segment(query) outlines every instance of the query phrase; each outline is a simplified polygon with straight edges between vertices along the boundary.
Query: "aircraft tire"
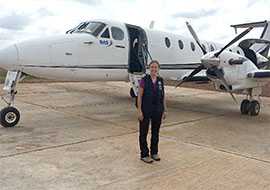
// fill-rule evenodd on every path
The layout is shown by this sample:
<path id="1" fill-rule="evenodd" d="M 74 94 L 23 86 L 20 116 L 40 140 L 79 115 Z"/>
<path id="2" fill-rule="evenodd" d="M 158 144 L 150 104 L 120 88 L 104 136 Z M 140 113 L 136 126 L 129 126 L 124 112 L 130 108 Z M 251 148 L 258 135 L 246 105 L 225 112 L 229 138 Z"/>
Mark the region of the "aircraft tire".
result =
<path id="1" fill-rule="evenodd" d="M 20 113 L 16 108 L 12 107 L 5 107 L 7 108 L 3 108 L 0 113 L 0 122 L 3 127 L 8 128 L 15 127 L 18 123 L 20 119 Z"/>
<path id="2" fill-rule="evenodd" d="M 251 116 L 255 116 L 259 115 L 260 111 L 260 104 L 257 100 L 253 100 L 250 104 L 250 114 Z"/>
<path id="3" fill-rule="evenodd" d="M 249 113 L 250 109 L 249 110 L 250 106 L 250 101 L 246 99 L 242 101 L 240 111 L 241 109 L 241 114 L 246 115 Z"/>

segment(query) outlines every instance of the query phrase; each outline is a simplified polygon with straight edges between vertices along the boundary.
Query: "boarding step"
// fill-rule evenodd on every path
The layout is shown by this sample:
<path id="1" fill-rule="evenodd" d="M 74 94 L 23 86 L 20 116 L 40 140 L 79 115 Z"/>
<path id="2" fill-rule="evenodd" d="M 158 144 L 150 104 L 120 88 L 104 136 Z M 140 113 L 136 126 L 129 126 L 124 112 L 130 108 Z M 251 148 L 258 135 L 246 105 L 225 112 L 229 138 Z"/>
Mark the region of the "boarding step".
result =
<path id="1" fill-rule="evenodd" d="M 129 79 L 131 87 L 133 90 L 135 96 L 138 96 L 139 86 L 139 81 L 146 75 L 143 73 L 129 73 Z"/>

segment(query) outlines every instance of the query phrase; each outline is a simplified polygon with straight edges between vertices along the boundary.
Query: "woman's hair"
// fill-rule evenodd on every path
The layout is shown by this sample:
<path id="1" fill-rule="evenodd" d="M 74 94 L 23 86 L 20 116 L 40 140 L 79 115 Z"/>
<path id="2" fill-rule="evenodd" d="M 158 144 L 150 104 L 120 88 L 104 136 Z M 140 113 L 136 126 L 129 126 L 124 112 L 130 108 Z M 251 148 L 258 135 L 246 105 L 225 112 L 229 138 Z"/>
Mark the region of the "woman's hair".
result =
<path id="1" fill-rule="evenodd" d="M 157 60 L 153 60 L 149 63 L 149 67 L 153 64 L 157 64 L 160 69 L 160 64 Z"/>

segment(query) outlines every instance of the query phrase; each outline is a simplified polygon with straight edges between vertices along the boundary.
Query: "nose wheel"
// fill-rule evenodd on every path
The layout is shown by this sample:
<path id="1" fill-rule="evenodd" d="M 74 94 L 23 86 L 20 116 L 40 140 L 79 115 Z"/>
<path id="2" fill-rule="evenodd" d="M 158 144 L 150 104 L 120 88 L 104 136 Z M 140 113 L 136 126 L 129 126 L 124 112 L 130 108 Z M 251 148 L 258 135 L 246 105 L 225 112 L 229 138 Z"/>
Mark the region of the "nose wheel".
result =
<path id="1" fill-rule="evenodd" d="M 13 127 L 17 125 L 20 119 L 20 113 L 16 108 L 12 107 L 7 107 L 3 109 L 2 109 L 0 113 L 0 122 L 3 127 L 8 128 Z"/>
<path id="2" fill-rule="evenodd" d="M 247 99 L 246 99 L 242 101 L 240 110 L 242 111 L 240 112 L 244 115 L 248 115 L 255 116 L 259 115 L 261 107 L 260 104 L 257 100 L 253 100 L 251 101 Z"/>
<path id="3" fill-rule="evenodd" d="M 6 92 L 6 93 L 7 94 L 2 96 L 2 100 L 7 104 L 7 107 L 3 108 L 0 112 L 0 124 L 4 127 L 6 128 L 15 127 L 18 123 L 20 119 L 20 113 L 14 106 L 15 95 L 17 94 L 16 87 L 16 86 L 20 79 L 21 81 L 23 78 L 20 71 L 8 71 L 7 74 L 3 90 Z"/>

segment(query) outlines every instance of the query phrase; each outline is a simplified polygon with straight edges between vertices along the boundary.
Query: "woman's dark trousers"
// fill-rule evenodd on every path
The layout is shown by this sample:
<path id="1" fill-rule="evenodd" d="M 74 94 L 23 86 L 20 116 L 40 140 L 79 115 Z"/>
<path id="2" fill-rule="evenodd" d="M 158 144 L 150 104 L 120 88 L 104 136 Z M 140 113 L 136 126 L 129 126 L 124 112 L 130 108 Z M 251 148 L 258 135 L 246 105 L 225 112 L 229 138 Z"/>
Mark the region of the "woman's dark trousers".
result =
<path id="1" fill-rule="evenodd" d="M 158 153 L 159 133 L 161 124 L 162 117 L 162 113 L 154 112 L 148 117 L 144 117 L 143 121 L 140 121 L 139 134 L 139 141 L 140 145 L 141 155 L 142 158 L 148 156 L 149 156 L 149 151 L 147 143 L 147 138 L 150 122 L 151 120 L 151 144 L 150 148 L 151 152 L 151 155 L 158 154 Z"/>

